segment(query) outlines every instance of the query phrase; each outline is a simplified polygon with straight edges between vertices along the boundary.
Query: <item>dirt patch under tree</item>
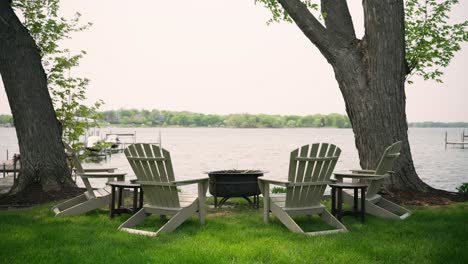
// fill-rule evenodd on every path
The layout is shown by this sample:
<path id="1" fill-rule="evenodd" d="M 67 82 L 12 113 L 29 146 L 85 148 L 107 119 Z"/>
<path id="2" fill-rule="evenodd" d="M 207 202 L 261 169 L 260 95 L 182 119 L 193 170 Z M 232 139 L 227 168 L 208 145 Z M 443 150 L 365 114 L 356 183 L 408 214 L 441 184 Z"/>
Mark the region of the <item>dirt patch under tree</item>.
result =
<path id="1" fill-rule="evenodd" d="M 59 201 L 67 199 L 72 198 L 79 195 L 84 193 L 87 189 L 75 187 L 68 187 L 64 188 L 60 191 L 43 192 L 40 184 L 35 184 L 30 186 L 23 192 L 19 195 L 14 195 L 10 196 L 6 195 L 0 196 L 0 208 L 17 207 L 27 207 L 35 205 L 40 204 Z"/>

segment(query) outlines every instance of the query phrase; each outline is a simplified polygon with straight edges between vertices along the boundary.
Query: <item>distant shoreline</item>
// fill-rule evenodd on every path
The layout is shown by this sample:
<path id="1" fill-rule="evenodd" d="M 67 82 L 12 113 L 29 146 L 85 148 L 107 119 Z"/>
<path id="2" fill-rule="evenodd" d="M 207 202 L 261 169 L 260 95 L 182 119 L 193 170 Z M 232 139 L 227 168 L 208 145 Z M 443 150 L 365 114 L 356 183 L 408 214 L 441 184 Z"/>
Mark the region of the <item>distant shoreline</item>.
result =
<path id="1" fill-rule="evenodd" d="M 420 128 L 468 128 L 468 122 L 438 122 L 429 121 L 425 122 L 412 122 L 408 124 L 409 127 Z"/>
<path id="2" fill-rule="evenodd" d="M 230 129 L 308 129 L 312 128 L 317 129 L 352 129 L 352 127 L 346 127 L 342 128 L 336 127 L 279 127 L 275 128 L 269 127 L 246 127 L 248 128 L 240 127 L 234 127 L 220 126 L 216 127 L 212 126 L 157 126 L 137 125 L 133 125 L 111 124 L 100 124 L 100 128 L 113 128 L 111 127 L 118 128 L 211 128 L 215 129 L 219 128 Z M 465 126 L 459 126 L 461 127 L 455 126 L 420 126 L 409 124 L 408 128 L 462 128 L 460 129 L 466 128 L 468 131 L 468 122 Z"/>
<path id="3" fill-rule="evenodd" d="M 183 111 L 177 111 L 134 109 L 117 109 L 119 110 L 98 111 L 99 117 L 96 122 L 102 127 L 141 128 L 246 128 L 250 129 L 255 128 L 346 128 L 352 128 L 349 118 L 345 115 L 336 113 L 326 114 L 300 115 L 285 115 L 253 114 L 243 113 L 222 115 L 212 114 L 206 114 Z M 408 128 L 468 128 L 468 122 L 448 122 L 426 121 L 424 122 L 409 122 Z M 0 127 L 13 127 L 13 119 L 11 115 L 0 115 Z"/>

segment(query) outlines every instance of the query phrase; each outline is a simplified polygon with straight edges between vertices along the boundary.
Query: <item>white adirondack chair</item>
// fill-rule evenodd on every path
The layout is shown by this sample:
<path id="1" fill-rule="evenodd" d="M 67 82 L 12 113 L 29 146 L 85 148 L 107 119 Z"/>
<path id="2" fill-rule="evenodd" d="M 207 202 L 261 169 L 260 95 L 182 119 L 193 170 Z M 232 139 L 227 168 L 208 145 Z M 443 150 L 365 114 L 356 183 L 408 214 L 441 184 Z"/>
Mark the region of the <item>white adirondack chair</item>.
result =
<path id="1" fill-rule="evenodd" d="M 302 233 L 308 235 L 314 235 L 329 234 L 341 232 L 347 232 L 346 227 L 335 218 L 325 207 L 321 202 L 325 189 L 330 182 L 329 180 L 341 152 L 339 148 L 332 144 L 323 143 L 321 144 L 318 143 L 310 145 L 306 145 L 291 152 L 290 159 L 288 181 L 281 181 L 264 178 L 259 178 L 259 185 L 264 198 L 264 222 L 268 223 L 270 210 L 291 232 Z M 316 214 L 320 215 L 322 219 L 337 229 L 324 231 L 308 232 L 304 232 L 293 219 L 292 216 L 301 215 L 311 215 Z M 270 195 L 269 190 L 269 184 L 279 185 L 287 188 L 286 194 L 280 195 Z"/>
<path id="2" fill-rule="evenodd" d="M 168 151 L 152 144 L 132 144 L 124 151 L 130 164 L 138 179 L 136 182 L 142 186 L 145 198 L 145 203 L 142 209 L 135 214 L 120 226 L 119 230 L 143 235 L 154 236 L 159 234 L 172 232 L 188 218 L 197 212 L 200 223 L 204 224 L 206 212 L 205 203 L 205 196 L 208 186 L 208 177 L 196 179 L 179 181 L 175 181 L 173 169 L 170 154 Z M 167 215 L 172 215 L 168 222 L 155 232 L 138 230 L 133 228 L 144 220 L 147 216 L 153 214 L 159 214 L 163 219 Z M 198 183 L 198 195 L 183 194 L 178 192 L 177 186 L 192 184 Z"/>
<path id="3" fill-rule="evenodd" d="M 403 220 L 411 215 L 411 211 L 387 200 L 377 193 L 383 185 L 385 177 L 388 177 L 393 165 L 394 160 L 400 155 L 401 141 L 399 141 L 386 148 L 375 170 L 352 170 L 351 173 L 334 173 L 335 178 L 338 182 L 342 182 L 344 178 L 349 178 L 357 180 L 360 182 L 369 184 L 366 193 L 366 213 L 368 213 L 379 217 L 399 220 Z M 345 191 L 343 193 L 343 201 L 352 205 L 354 202 L 352 194 Z"/>
<path id="4" fill-rule="evenodd" d="M 110 200 L 110 187 L 106 186 L 105 188 L 97 189 L 93 189 L 89 181 L 89 178 L 106 178 L 109 180 L 116 180 L 123 181 L 126 173 L 114 173 L 115 168 L 92 168 L 84 169 L 81 164 L 78 157 L 70 146 L 64 142 L 64 146 L 67 153 L 72 159 L 76 170 L 76 174 L 81 177 L 87 191 L 83 193 L 83 194 L 54 206 L 52 209 L 57 216 L 77 215 L 100 208 L 109 204 Z"/>

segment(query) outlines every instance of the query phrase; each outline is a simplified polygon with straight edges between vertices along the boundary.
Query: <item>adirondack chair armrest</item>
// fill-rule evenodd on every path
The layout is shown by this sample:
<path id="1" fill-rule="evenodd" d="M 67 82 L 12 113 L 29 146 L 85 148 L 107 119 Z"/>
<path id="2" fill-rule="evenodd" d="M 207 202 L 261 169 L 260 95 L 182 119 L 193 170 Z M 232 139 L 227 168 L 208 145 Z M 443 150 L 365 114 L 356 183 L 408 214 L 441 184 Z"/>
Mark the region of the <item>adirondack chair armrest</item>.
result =
<path id="1" fill-rule="evenodd" d="M 300 182 L 294 183 L 287 181 L 276 180 L 272 179 L 264 178 L 259 178 L 257 179 L 266 183 L 287 187 L 307 186 L 314 186 L 327 185 L 331 183 L 331 181 L 315 182 Z"/>
<path id="2" fill-rule="evenodd" d="M 366 170 L 356 169 L 352 169 L 354 170 L 349 170 L 353 173 L 362 174 L 371 174 L 375 173 L 375 170 Z M 393 171 L 388 171 L 389 174 L 393 174 L 395 172 Z"/>
<path id="3" fill-rule="evenodd" d="M 286 187 L 290 186 L 290 182 L 288 181 L 284 181 L 272 179 L 261 177 L 262 178 L 258 178 L 258 180 L 268 184 L 272 184 Z"/>
<path id="4" fill-rule="evenodd" d="M 119 180 L 123 181 L 125 178 L 126 173 L 78 173 L 77 175 L 83 178 L 116 178 Z"/>
<path id="5" fill-rule="evenodd" d="M 187 185 L 192 184 L 199 183 L 204 181 L 208 181 L 210 179 L 207 177 L 202 177 L 204 178 L 200 178 L 185 180 L 175 181 L 171 182 L 177 186 Z"/>
<path id="6" fill-rule="evenodd" d="M 105 172 L 114 173 L 117 168 L 86 168 L 82 170 L 86 173 L 91 172 L 89 173 L 96 172 Z M 76 171 L 76 168 L 73 169 Z"/>
<path id="7" fill-rule="evenodd" d="M 353 173 L 362 174 L 371 174 L 375 173 L 375 170 L 370 170 L 354 169 L 349 170 Z"/>
<path id="8" fill-rule="evenodd" d="M 141 181 L 138 180 L 134 181 L 130 181 L 135 184 L 140 184 L 142 186 L 177 186 L 172 182 L 164 182 L 146 181 Z"/>
<path id="9" fill-rule="evenodd" d="M 327 185 L 332 183 L 332 181 L 322 181 L 320 182 L 307 182 L 289 183 L 285 186 L 287 187 L 291 187 L 306 186 L 320 186 Z"/>
<path id="10" fill-rule="evenodd" d="M 373 180 L 377 180 L 385 178 L 389 176 L 388 174 L 383 175 L 367 174 L 349 173 L 334 173 L 335 178 L 337 178 L 334 180 L 339 180 L 345 178 L 358 179 Z"/>

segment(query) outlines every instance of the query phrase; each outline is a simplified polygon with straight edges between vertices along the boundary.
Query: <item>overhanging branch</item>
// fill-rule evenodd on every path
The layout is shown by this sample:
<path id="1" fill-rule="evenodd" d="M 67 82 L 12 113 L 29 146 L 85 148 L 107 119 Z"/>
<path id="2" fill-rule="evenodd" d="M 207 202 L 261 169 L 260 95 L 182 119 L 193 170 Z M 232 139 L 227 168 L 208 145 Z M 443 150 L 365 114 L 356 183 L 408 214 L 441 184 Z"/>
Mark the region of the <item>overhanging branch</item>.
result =
<path id="1" fill-rule="evenodd" d="M 331 48 L 333 47 L 334 43 L 332 36 L 327 30 L 308 9 L 305 4 L 298 0 L 278 0 L 282 7 L 287 11 L 289 15 L 298 26 L 301 30 L 312 43 L 317 46 L 317 47 L 327 59 L 331 59 L 332 55 Z"/>

